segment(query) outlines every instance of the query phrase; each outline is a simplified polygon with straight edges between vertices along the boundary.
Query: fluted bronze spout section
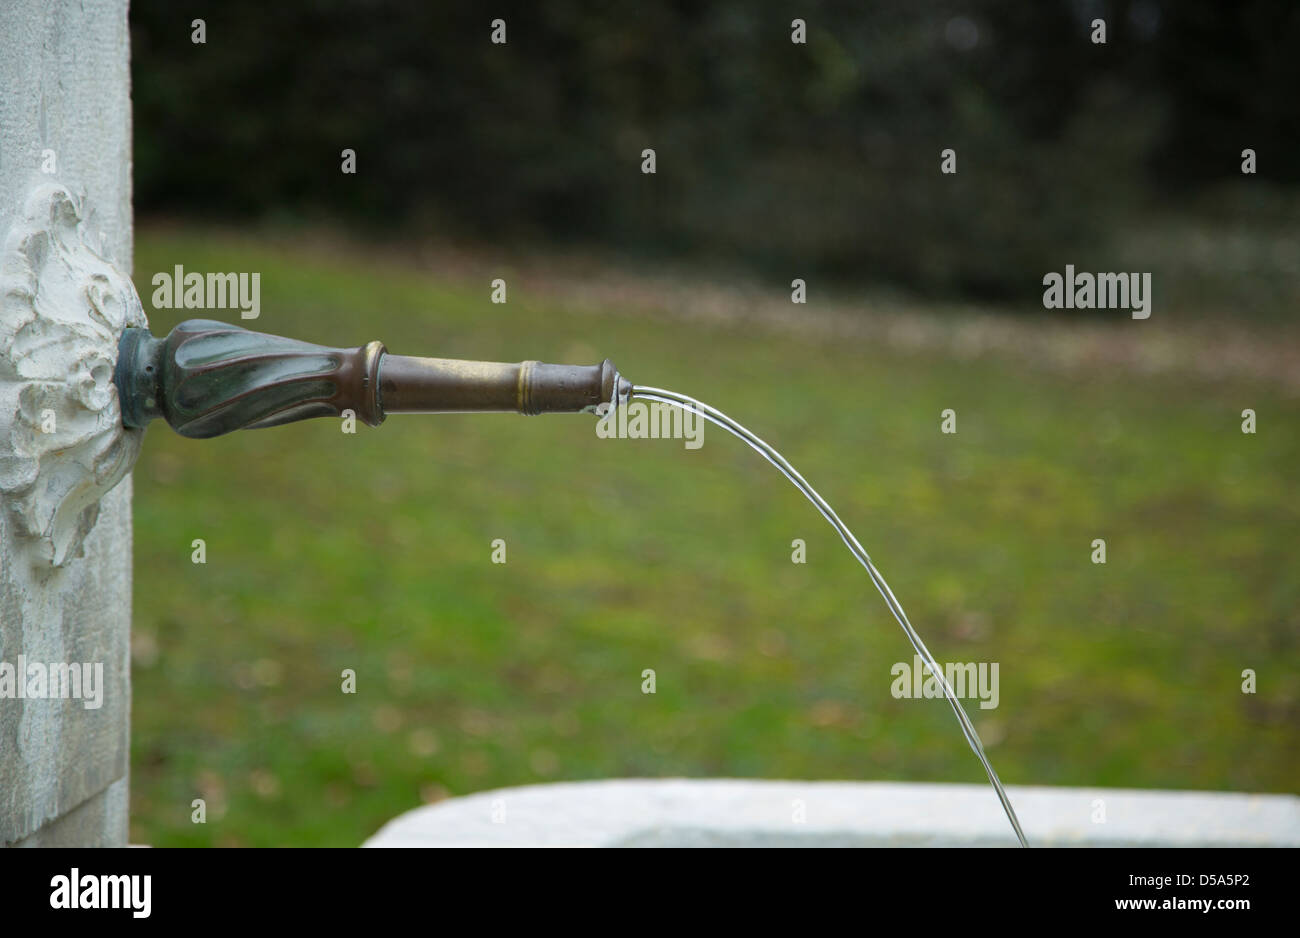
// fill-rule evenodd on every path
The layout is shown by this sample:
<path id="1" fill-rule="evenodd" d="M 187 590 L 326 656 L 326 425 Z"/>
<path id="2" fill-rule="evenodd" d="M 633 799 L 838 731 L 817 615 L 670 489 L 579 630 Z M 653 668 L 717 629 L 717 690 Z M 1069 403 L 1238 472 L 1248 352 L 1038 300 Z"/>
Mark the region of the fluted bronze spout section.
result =
<path id="1" fill-rule="evenodd" d="M 609 406 L 626 400 L 632 389 L 608 360 L 593 366 L 554 365 L 539 362 L 499 363 L 390 355 L 379 341 L 351 349 L 320 346 L 209 320 L 188 320 L 160 340 L 144 329 L 128 328 L 121 338 L 115 376 L 125 426 L 142 427 L 159 416 L 183 436 L 207 438 L 244 428 L 262 428 L 320 416 L 342 416 L 349 410 L 367 424 L 378 426 L 389 413 L 517 412 L 522 414 L 602 412 Z"/>

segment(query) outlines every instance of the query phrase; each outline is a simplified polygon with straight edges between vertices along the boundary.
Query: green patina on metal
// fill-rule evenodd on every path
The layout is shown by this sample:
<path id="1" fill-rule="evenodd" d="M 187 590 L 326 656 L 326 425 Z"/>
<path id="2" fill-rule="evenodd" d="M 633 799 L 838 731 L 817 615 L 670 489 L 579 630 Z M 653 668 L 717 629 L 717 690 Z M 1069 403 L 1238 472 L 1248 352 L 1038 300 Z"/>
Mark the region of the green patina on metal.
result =
<path id="1" fill-rule="evenodd" d="M 390 413 L 513 412 L 530 415 L 545 413 L 603 413 L 612 405 L 626 400 L 631 388 L 608 360 L 588 367 L 537 362 L 503 363 L 390 355 L 380 341 L 349 349 L 329 347 L 257 332 L 212 320 L 187 320 L 161 339 L 138 327 L 123 331 L 114 378 L 126 427 L 141 427 L 160 417 L 184 437 L 210 438 L 238 429 L 268 427 L 315 417 L 342 416 L 348 411 L 375 427 Z"/>

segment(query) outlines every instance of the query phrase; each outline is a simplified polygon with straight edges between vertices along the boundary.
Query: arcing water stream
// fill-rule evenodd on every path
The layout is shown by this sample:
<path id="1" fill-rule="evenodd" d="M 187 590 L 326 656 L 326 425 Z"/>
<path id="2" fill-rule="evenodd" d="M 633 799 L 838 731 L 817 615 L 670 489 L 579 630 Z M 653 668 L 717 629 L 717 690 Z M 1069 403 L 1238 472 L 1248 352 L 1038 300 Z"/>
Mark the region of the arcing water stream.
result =
<path id="1" fill-rule="evenodd" d="M 476 362 L 391 355 L 378 340 L 348 351 L 257 333 L 211 320 L 189 320 L 176 326 L 166 338 L 155 338 L 146 328 L 131 326 L 122 331 L 113 378 L 125 428 L 141 428 L 160 416 L 185 437 L 208 438 L 244 427 L 266 427 L 312 417 L 352 414 L 377 427 L 389 413 L 517 412 L 522 413 L 598 413 L 610 417 L 619 404 L 635 397 L 675 407 L 703 418 L 737 436 L 775 466 L 824 516 L 871 578 L 928 671 L 941 686 L 967 740 L 980 761 L 1022 846 L 1028 846 L 1012 805 L 946 675 L 920 639 L 894 595 L 854 535 L 816 491 L 776 450 L 728 416 L 690 397 L 661 389 L 634 385 L 620 377 L 610 360 L 586 367 L 527 361 L 519 363 Z"/>
<path id="2" fill-rule="evenodd" d="M 658 388 L 634 385 L 629 396 L 680 408 L 693 413 L 726 430 L 742 440 L 778 469 L 816 508 L 838 533 L 851 553 L 865 569 L 927 669 L 939 682 L 968 742 L 984 769 L 1023 848 L 1028 846 L 1014 809 L 998 776 L 985 753 L 979 736 L 946 677 L 943 669 L 933 657 L 909 621 L 902 607 L 858 540 L 828 504 L 779 452 L 746 428 L 723 413 L 690 397 Z"/>

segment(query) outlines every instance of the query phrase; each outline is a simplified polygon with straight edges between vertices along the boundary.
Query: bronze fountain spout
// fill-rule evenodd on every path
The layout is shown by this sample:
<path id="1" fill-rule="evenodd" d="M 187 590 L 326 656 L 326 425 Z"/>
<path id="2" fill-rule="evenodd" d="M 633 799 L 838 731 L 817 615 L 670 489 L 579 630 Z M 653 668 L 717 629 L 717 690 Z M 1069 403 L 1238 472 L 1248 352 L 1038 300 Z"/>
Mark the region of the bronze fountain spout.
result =
<path id="1" fill-rule="evenodd" d="M 393 413 L 514 412 L 527 415 L 583 412 L 603 414 L 628 400 L 633 385 L 621 377 L 608 359 L 598 365 L 580 366 L 536 362 L 500 363 L 392 355 L 378 340 L 352 349 L 321 346 L 208 320 L 187 320 L 162 339 L 134 326 L 123 331 L 114 376 L 125 426 L 138 429 L 159 416 L 184 437 L 211 438 L 237 429 L 269 427 L 314 417 L 342 417 L 349 411 L 373 427 Z"/>

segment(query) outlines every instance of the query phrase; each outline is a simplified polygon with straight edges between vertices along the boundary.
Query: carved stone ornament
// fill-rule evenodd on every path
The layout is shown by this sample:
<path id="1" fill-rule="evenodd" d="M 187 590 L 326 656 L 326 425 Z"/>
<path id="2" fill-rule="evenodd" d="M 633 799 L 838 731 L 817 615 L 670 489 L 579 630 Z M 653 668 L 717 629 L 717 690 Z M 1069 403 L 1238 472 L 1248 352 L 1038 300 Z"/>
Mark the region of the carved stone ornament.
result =
<path id="1" fill-rule="evenodd" d="M 45 184 L 35 188 L 6 236 L 0 266 L 0 494 L 12 534 L 28 545 L 33 565 L 60 566 L 82 553 L 82 542 L 97 520 L 99 500 L 129 473 L 138 455 L 144 431 L 124 429 L 113 378 L 121 333 L 129 326 L 148 326 L 133 283 L 107 259 L 104 238 L 87 229 L 82 200 L 58 184 Z"/>

